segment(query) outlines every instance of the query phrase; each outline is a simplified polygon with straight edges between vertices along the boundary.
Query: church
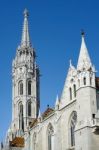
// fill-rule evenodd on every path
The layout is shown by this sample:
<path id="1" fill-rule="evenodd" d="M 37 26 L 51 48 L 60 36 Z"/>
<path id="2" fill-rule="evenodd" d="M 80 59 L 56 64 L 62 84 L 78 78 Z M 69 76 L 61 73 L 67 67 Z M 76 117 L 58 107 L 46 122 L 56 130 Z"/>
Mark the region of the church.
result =
<path id="1" fill-rule="evenodd" d="M 10 127 L 7 132 L 6 136 L 5 145 L 0 149 L 7 150 L 11 150 L 9 149 L 16 150 L 99 150 L 99 79 L 96 74 L 95 66 L 92 64 L 85 41 L 85 35 L 82 31 L 81 38 L 81 42 L 80 51 L 78 59 L 77 67 L 74 67 L 70 60 L 70 64 L 61 96 L 56 98 L 56 100 L 54 108 L 47 107 L 47 108 L 41 115 L 40 110 L 40 70 L 36 62 L 36 54 L 35 50 L 32 46 L 30 40 L 29 30 L 28 23 L 28 19 L 29 13 L 25 8 L 24 15 L 24 19 L 22 35 L 22 39 L 20 44 L 17 49 L 15 57 L 12 62 L 12 121 Z"/>

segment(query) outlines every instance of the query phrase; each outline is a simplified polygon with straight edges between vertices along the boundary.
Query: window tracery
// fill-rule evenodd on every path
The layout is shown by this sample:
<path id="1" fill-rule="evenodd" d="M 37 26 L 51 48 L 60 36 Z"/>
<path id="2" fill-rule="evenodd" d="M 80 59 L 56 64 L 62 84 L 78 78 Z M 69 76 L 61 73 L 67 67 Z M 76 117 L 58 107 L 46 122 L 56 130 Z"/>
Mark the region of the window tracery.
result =
<path id="1" fill-rule="evenodd" d="M 75 128 L 77 120 L 77 113 L 74 111 L 71 116 L 70 123 L 70 145 L 71 147 L 75 146 Z"/>

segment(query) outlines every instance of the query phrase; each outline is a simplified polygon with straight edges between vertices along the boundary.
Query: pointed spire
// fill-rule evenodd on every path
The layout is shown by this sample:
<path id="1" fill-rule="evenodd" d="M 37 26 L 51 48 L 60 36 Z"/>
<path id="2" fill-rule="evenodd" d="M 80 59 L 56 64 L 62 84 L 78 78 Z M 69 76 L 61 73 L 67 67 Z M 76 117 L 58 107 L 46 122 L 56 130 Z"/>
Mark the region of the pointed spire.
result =
<path id="1" fill-rule="evenodd" d="M 56 98 L 55 107 L 56 110 L 59 109 L 59 98 L 57 94 Z"/>
<path id="2" fill-rule="evenodd" d="M 39 108 L 38 120 L 39 124 L 41 122 L 42 118 L 41 113 Z"/>
<path id="3" fill-rule="evenodd" d="M 78 62 L 77 66 L 77 70 L 83 70 L 85 67 L 85 69 L 89 69 L 92 65 L 90 57 L 85 43 L 85 38 L 84 40 L 85 34 L 83 30 L 81 34 L 82 35 L 82 39 L 80 51 Z"/>
<path id="4" fill-rule="evenodd" d="M 38 118 L 41 118 L 41 113 L 39 108 L 39 111 Z"/>
<path id="5" fill-rule="evenodd" d="M 69 70 L 70 69 L 75 69 L 75 68 L 72 63 L 72 62 L 71 58 L 70 61 L 69 60 L 70 64 Z"/>
<path id="6" fill-rule="evenodd" d="M 24 19 L 23 30 L 22 34 L 21 47 L 30 47 L 31 46 L 30 41 L 29 31 L 28 22 L 28 18 L 29 14 L 27 9 L 25 9 L 24 12 Z"/>
<path id="7" fill-rule="evenodd" d="M 72 60 L 70 58 L 70 68 L 72 68 Z"/>

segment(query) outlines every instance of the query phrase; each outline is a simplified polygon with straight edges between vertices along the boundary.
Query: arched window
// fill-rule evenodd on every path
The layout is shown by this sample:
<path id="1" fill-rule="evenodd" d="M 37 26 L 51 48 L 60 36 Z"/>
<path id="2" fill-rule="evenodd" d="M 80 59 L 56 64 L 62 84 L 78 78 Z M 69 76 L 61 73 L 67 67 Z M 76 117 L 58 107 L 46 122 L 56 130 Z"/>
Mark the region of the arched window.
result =
<path id="1" fill-rule="evenodd" d="M 31 81 L 28 81 L 28 95 L 31 95 Z"/>
<path id="2" fill-rule="evenodd" d="M 54 144 L 53 146 L 54 142 L 53 139 L 54 141 L 54 130 L 52 125 L 50 123 L 48 126 L 48 150 L 54 150 Z"/>
<path id="3" fill-rule="evenodd" d="M 31 116 L 31 101 L 29 101 L 28 104 L 28 116 Z"/>
<path id="4" fill-rule="evenodd" d="M 74 97 L 76 97 L 76 85 L 75 84 L 73 85 L 74 91 Z"/>
<path id="5" fill-rule="evenodd" d="M 18 90 L 19 95 L 23 95 L 23 82 L 21 81 L 19 81 Z"/>
<path id="6" fill-rule="evenodd" d="M 23 112 L 23 105 L 21 101 L 19 104 L 19 129 L 24 131 L 24 125 Z"/>
<path id="7" fill-rule="evenodd" d="M 71 101 L 72 99 L 72 88 L 69 88 L 70 98 Z"/>
<path id="8" fill-rule="evenodd" d="M 70 145 L 71 147 L 75 146 L 75 127 L 77 120 L 77 113 L 75 112 L 73 112 L 70 119 Z"/>
<path id="9" fill-rule="evenodd" d="M 84 77 L 83 80 L 84 85 L 86 85 L 86 77 Z"/>

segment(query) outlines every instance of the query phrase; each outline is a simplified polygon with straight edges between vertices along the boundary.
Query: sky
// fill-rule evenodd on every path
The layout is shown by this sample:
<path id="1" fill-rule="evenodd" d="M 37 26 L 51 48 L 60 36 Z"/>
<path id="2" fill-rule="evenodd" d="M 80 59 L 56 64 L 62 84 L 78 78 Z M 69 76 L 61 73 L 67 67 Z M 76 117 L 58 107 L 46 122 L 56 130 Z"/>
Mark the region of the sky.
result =
<path id="1" fill-rule="evenodd" d="M 23 12 L 26 7 L 29 12 L 29 26 L 31 41 L 33 46 L 36 50 L 37 58 L 37 64 L 39 65 L 41 74 L 40 88 L 41 108 L 41 113 L 45 110 L 48 104 L 52 107 L 54 107 L 57 94 L 58 94 L 60 98 L 64 84 L 69 65 L 69 60 L 72 59 L 72 62 L 76 67 L 78 58 L 81 42 L 81 29 L 85 30 L 85 37 L 86 43 L 92 62 L 95 66 L 97 71 L 97 77 L 99 74 L 98 72 L 99 68 L 99 0 L 22 0 L 0 0 L 0 142 L 4 139 L 6 132 L 9 127 L 11 122 L 12 100 L 12 80 L 11 69 L 12 61 L 15 56 L 17 47 L 20 43 L 21 39 L 23 22 Z"/>

